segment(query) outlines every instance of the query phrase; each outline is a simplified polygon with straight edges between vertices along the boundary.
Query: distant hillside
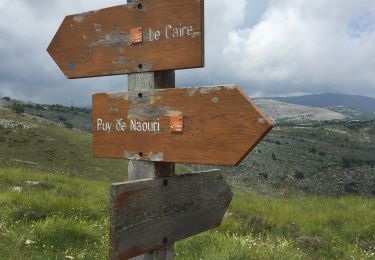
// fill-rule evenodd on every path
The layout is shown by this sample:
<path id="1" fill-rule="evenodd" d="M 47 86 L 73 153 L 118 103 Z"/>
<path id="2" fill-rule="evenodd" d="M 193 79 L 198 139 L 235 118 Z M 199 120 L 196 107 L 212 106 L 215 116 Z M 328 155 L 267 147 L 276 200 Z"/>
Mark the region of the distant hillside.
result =
<path id="1" fill-rule="evenodd" d="M 265 194 L 312 194 L 329 195 L 358 194 L 375 196 L 375 121 L 331 121 L 329 122 L 322 122 L 295 124 L 287 124 L 276 126 L 248 156 L 237 167 L 223 167 L 227 178 L 233 183 L 250 190 Z M 196 166 L 195 170 L 212 168 L 208 166 Z"/>
<path id="2" fill-rule="evenodd" d="M 313 121 L 320 121 L 339 120 L 352 119 L 343 114 L 329 109 L 304 106 L 300 105 L 291 104 L 270 99 L 255 99 L 255 103 L 277 124 L 280 123 L 299 123 Z"/>
<path id="3" fill-rule="evenodd" d="M 14 106 L 18 106 L 23 113 L 24 113 L 42 118 L 62 124 L 68 127 L 79 129 L 87 132 L 91 132 L 91 108 L 71 107 L 64 106 L 57 104 L 52 105 L 31 103 L 32 102 L 27 102 L 11 99 L 8 97 L 2 97 L 0 100 L 0 107 L 7 108 L 14 110 Z"/>
<path id="4" fill-rule="evenodd" d="M 294 104 L 307 106 L 324 108 L 331 107 L 340 107 L 344 106 L 358 110 L 362 112 L 371 113 L 375 112 L 375 99 L 369 97 L 356 95 L 336 94 L 316 94 L 312 95 L 308 95 L 291 97 L 271 97 L 270 99 L 276 100 L 282 102 L 290 103 Z"/>

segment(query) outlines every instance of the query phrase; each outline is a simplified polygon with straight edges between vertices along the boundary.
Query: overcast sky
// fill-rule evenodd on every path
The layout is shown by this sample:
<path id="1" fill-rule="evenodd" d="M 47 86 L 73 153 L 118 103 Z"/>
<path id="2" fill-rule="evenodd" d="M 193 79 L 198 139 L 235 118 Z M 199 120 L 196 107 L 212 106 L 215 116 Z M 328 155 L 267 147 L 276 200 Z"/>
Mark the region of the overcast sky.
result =
<path id="1" fill-rule="evenodd" d="M 206 54 L 206 68 L 200 69 L 177 71 L 177 86 L 189 86 L 237 83 L 251 96 L 295 95 L 309 93 L 343 93 L 365 95 L 375 97 L 375 0 L 205 0 Z M 46 49 L 62 21 L 65 15 L 83 12 L 125 3 L 127 1 L 107 0 L 0 0 L 0 96 L 9 96 L 13 98 L 42 103 L 58 103 L 68 105 L 90 105 L 92 92 L 122 91 L 126 89 L 126 76 L 118 76 L 89 79 L 67 80 L 47 53 Z"/>

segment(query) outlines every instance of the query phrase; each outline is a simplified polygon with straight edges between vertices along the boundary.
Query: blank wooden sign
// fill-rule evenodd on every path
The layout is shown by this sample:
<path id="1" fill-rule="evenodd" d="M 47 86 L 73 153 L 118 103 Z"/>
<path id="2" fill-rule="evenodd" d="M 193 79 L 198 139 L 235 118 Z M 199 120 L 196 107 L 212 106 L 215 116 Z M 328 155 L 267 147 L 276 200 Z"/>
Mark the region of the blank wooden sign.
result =
<path id="1" fill-rule="evenodd" d="M 112 185 L 111 190 L 110 215 L 110 259 L 127 259 L 164 247 L 177 241 L 219 226 L 232 198 L 232 192 L 219 170 L 204 172 L 188 175 L 157 179 L 150 179 Z"/>
<path id="2" fill-rule="evenodd" d="M 93 153 L 95 157 L 186 163 L 227 165 L 237 165 L 266 134 L 272 128 L 272 124 L 266 117 L 237 86 L 233 85 L 224 86 L 169 89 L 142 92 L 101 93 L 93 95 Z"/>
<path id="3" fill-rule="evenodd" d="M 204 0 L 140 0 L 133 3 L 70 16 L 65 18 L 48 48 L 49 53 L 63 72 L 69 78 L 76 78 L 113 75 L 141 72 L 204 67 Z"/>

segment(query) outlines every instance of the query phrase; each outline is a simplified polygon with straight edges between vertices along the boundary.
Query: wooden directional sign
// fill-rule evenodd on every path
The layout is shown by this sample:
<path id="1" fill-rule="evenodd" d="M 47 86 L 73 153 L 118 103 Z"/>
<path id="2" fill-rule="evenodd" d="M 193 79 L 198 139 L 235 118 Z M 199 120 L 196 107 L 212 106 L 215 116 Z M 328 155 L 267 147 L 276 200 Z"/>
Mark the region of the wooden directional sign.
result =
<path id="1" fill-rule="evenodd" d="M 206 172 L 167 178 L 144 180 L 112 185 L 111 189 L 110 216 L 111 221 L 110 232 L 110 259 L 126 259 L 164 247 L 177 241 L 219 226 L 233 195 L 219 170 L 215 170 L 210 172 Z"/>
<path id="2" fill-rule="evenodd" d="M 48 48 L 50 54 L 60 68 L 68 78 L 76 78 L 122 74 L 138 72 L 155 71 L 200 67 L 204 66 L 204 24 L 203 20 L 204 14 L 203 6 L 205 0 L 140 0 L 130 4 L 117 6 L 100 10 L 66 17 Z"/>
<path id="3" fill-rule="evenodd" d="M 228 86 L 202 87 L 179 89 L 165 89 L 146 92 L 102 93 L 93 95 L 93 153 L 95 157 L 115 158 L 138 160 L 227 165 L 237 165 L 266 134 L 273 126 L 266 117 L 237 86 L 229 85 Z"/>

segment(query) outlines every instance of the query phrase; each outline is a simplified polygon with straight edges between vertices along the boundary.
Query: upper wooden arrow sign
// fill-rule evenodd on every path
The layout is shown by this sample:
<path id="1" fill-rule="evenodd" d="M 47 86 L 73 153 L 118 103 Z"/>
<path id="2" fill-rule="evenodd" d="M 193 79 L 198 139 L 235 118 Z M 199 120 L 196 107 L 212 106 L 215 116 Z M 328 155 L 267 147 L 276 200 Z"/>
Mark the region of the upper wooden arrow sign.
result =
<path id="1" fill-rule="evenodd" d="M 93 153 L 95 157 L 172 162 L 226 165 L 237 165 L 266 134 L 272 128 L 272 124 L 266 117 L 236 85 L 226 86 L 166 89 L 143 92 L 102 93 L 93 95 Z"/>
<path id="2" fill-rule="evenodd" d="M 204 67 L 204 0 L 141 0 L 131 4 L 123 5 L 66 17 L 48 48 L 49 53 L 63 72 L 69 78 L 77 78 L 112 75 L 152 71 Z"/>

